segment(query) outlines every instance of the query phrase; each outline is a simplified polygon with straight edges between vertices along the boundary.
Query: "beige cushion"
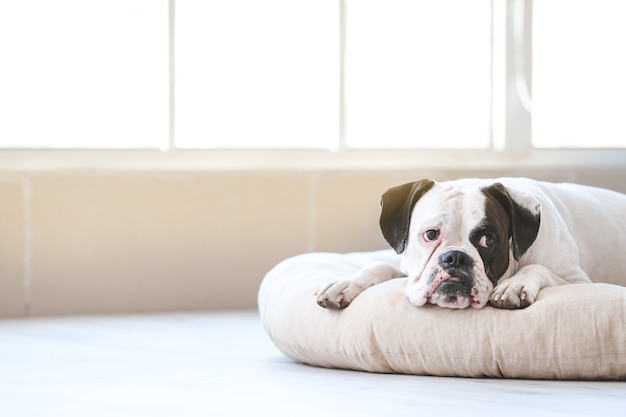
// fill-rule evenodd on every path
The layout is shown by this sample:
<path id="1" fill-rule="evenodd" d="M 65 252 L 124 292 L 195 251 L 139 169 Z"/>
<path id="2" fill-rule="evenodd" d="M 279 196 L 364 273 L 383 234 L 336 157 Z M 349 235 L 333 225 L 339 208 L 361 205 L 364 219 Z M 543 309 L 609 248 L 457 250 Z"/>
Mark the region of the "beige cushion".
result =
<path id="1" fill-rule="evenodd" d="M 316 304 L 315 292 L 324 283 L 341 277 L 375 260 L 384 259 L 390 255 L 389 250 L 367 253 L 336 254 L 332 253 L 313 253 L 290 258 L 280 263 L 265 276 L 260 289 L 258 301 L 262 321 L 272 341 L 282 352 L 293 360 L 317 366 L 377 372 L 448 376 L 553 379 L 626 379 L 626 287 L 607 284 L 568 285 L 543 289 L 535 303 L 526 309 L 512 311 L 493 308 L 453 310 L 430 305 L 418 308 L 408 304 L 402 292 L 406 279 L 396 279 L 367 289 L 344 311 L 325 310 Z"/>

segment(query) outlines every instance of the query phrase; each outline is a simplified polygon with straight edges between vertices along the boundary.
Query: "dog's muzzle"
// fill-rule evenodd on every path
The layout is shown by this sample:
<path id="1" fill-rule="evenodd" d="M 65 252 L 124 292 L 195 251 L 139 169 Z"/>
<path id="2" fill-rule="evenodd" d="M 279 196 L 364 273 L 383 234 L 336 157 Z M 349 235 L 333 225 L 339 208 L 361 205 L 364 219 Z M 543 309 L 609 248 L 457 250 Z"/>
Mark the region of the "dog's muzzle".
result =
<path id="1" fill-rule="evenodd" d="M 472 290 L 474 285 L 473 270 L 474 261 L 466 253 L 458 250 L 450 250 L 443 253 L 439 259 L 438 267 L 433 274 L 433 293 L 430 297 L 440 301 L 436 304 L 444 303 L 447 306 L 451 306 L 459 305 L 459 308 L 464 308 L 471 302 Z"/>
<path id="2" fill-rule="evenodd" d="M 429 276 L 422 276 L 414 288 L 407 286 L 406 295 L 412 304 L 419 306 L 428 302 L 442 307 L 462 309 L 470 306 L 481 309 L 486 303 L 476 285 L 476 266 L 474 260 L 464 251 L 457 249 L 447 249 L 439 257 L 436 264 Z"/>

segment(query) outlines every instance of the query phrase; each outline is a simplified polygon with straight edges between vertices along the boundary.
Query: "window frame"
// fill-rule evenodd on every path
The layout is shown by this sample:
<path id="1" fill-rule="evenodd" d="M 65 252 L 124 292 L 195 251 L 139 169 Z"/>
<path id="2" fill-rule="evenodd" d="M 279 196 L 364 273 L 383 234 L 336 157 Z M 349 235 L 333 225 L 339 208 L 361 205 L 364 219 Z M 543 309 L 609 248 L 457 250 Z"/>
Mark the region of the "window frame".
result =
<path id="1" fill-rule="evenodd" d="M 587 167 L 626 167 L 626 149 L 596 148 L 572 149 L 541 149 L 533 147 L 531 137 L 531 115 L 528 101 L 530 96 L 532 57 L 531 45 L 532 29 L 532 0 L 492 0 L 492 112 L 491 149 L 410 149 L 404 150 L 347 148 L 345 141 L 345 108 L 344 73 L 346 0 L 339 0 L 340 31 L 339 92 L 340 113 L 337 148 L 328 150 L 308 149 L 181 149 L 176 147 L 175 138 L 175 24 L 176 0 L 168 0 L 169 21 L 169 142 L 166 149 L 49 149 L 45 148 L 27 149 L 0 148 L 0 170 L 63 169 L 185 170 L 294 169 L 298 170 L 411 169 L 428 167 L 482 169 Z"/>

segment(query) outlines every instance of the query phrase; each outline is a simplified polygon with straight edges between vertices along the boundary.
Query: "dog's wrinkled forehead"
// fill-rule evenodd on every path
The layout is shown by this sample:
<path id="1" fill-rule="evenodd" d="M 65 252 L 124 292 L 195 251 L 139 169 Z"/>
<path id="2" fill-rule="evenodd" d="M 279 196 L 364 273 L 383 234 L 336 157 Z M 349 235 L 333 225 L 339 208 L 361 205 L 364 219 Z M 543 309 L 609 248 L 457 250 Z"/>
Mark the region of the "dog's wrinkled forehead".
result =
<path id="1" fill-rule="evenodd" d="M 409 226 L 411 230 L 418 230 L 422 228 L 436 228 L 445 229 L 454 234 L 468 234 L 470 229 L 478 224 L 485 216 L 485 196 L 476 188 L 463 188 L 449 184 L 437 184 L 416 203 L 412 212 Z"/>

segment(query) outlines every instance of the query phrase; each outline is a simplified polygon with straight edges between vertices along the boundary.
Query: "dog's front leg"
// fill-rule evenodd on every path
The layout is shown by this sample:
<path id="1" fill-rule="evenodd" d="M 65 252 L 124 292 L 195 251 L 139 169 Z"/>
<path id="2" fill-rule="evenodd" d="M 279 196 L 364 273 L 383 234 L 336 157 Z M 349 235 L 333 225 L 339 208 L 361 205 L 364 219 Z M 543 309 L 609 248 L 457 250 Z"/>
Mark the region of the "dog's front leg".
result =
<path id="1" fill-rule="evenodd" d="M 542 265 L 536 264 L 532 264 L 523 267 L 516 273 L 512 276 L 499 282 L 493 290 L 489 301 L 492 306 L 505 309 L 514 309 L 525 308 L 534 302 L 536 297 L 541 289 L 545 287 L 567 284 L 570 280 L 566 280 L 560 277 Z M 584 278 L 579 281 L 584 283 Z"/>
<path id="2" fill-rule="evenodd" d="M 318 304 L 322 307 L 332 309 L 342 309 L 346 307 L 362 292 L 366 289 L 374 285 L 396 278 L 405 277 L 404 273 L 394 266 L 385 262 L 381 262 L 369 265 L 345 277 L 341 280 L 328 283 L 320 288 L 316 294 Z"/>

